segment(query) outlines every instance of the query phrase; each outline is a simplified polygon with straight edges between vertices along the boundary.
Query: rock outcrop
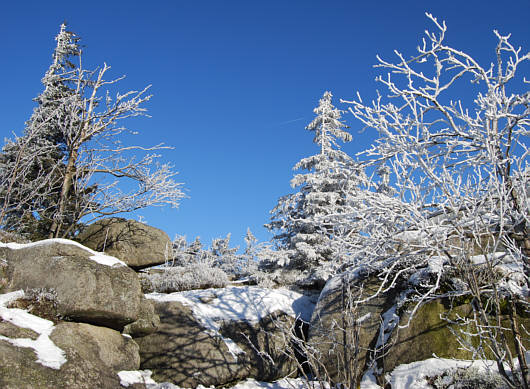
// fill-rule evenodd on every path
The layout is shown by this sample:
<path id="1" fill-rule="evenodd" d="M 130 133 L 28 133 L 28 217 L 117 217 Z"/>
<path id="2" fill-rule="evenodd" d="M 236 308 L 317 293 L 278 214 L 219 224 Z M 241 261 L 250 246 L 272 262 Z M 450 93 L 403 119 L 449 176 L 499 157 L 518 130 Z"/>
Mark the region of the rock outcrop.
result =
<path id="1" fill-rule="evenodd" d="M 404 327 L 409 320 L 410 313 L 406 312 L 401 315 L 400 324 L 403 328 L 396 328 L 389 340 L 385 356 L 379 360 L 379 366 L 385 372 L 390 372 L 399 365 L 425 360 L 434 356 L 442 358 L 473 359 L 472 352 L 465 350 L 460 344 L 457 337 L 451 330 L 450 322 L 442 317 L 446 316 L 451 320 L 456 320 L 457 316 L 463 318 L 472 318 L 473 314 L 471 304 L 451 305 L 448 299 L 435 299 L 421 306 L 415 314 L 408 326 Z M 524 333 L 525 329 L 530 328 L 530 317 L 527 313 L 517 316 L 520 334 Z M 513 336 L 508 329 L 504 334 L 513 355 L 515 355 Z M 478 346 L 479 338 L 462 334 L 464 341 Z M 511 327 L 507 314 L 501 317 L 502 326 L 507 329 Z M 471 326 L 461 328 L 469 334 L 476 333 L 476 329 Z M 530 342 L 526 336 L 522 338 L 524 349 L 530 348 Z M 451 328 L 458 333 L 459 329 L 456 325 Z M 494 359 L 493 355 L 485 355 L 489 359 Z M 494 322 L 493 316 L 491 317 L 492 325 Z M 486 352 L 490 351 L 486 347 Z"/>
<path id="2" fill-rule="evenodd" d="M 101 255 L 71 241 L 56 239 L 52 239 L 25 245 L 10 244 L 0 244 L 0 257 L 7 262 L 3 272 L 8 281 L 3 291 L 39 289 L 53 290 L 57 297 L 57 313 L 61 316 L 73 321 L 88 323 L 122 331 L 125 326 L 140 319 L 141 306 L 151 304 L 144 299 L 139 281 L 135 272 L 114 258 Z"/>
<path id="3" fill-rule="evenodd" d="M 141 368 L 151 370 L 153 374 L 153 379 L 158 382 L 170 382 L 183 387 L 192 388 L 201 384 L 207 387 L 211 385 L 222 384 L 243 379 L 247 376 L 238 364 L 235 356 L 231 354 L 223 339 L 208 332 L 197 320 L 190 309 L 179 302 L 155 302 L 155 311 L 160 318 L 161 323 L 157 332 L 136 340 L 140 348 Z"/>
<path id="4" fill-rule="evenodd" d="M 289 348 L 289 333 L 294 321 L 294 311 L 309 311 L 309 316 L 314 305 L 309 298 L 290 291 L 281 292 L 257 287 L 231 287 L 227 288 L 175 293 L 168 295 L 156 294 L 155 310 L 161 321 L 157 332 L 136 340 L 140 346 L 141 368 L 153 370 L 153 378 L 157 381 L 170 382 L 183 387 L 210 386 L 218 386 L 249 378 L 264 381 L 273 381 L 296 372 L 296 361 L 284 355 Z"/>
<path id="5" fill-rule="evenodd" d="M 111 329 L 84 324 L 63 322 L 55 326 L 50 338 L 64 353 L 65 361 L 58 369 L 45 366 L 39 362 L 35 351 L 31 348 L 13 344 L 2 337 L 13 339 L 31 339 L 36 337 L 28 334 L 29 330 L 13 326 L 0 326 L 0 387 L 6 389 L 85 389 L 102 388 L 115 389 L 122 388 L 117 372 L 123 370 L 137 370 L 139 363 L 138 347 L 132 339 L 124 337 L 118 332 Z"/>
<path id="6" fill-rule="evenodd" d="M 133 269 L 138 270 L 148 267 L 163 264 L 167 256 L 167 250 L 171 248 L 171 241 L 167 234 L 161 230 L 133 220 L 128 220 L 120 218 L 110 218 L 97 221 L 83 230 L 76 238 L 82 244 L 98 252 L 104 252 L 109 255 L 114 256 L 120 259 Z"/>
<path id="7" fill-rule="evenodd" d="M 334 382 L 341 382 L 358 380 L 362 375 L 371 355 L 369 351 L 374 349 L 379 333 L 381 321 L 381 317 L 394 303 L 395 293 L 391 292 L 379 295 L 355 306 L 354 301 L 363 300 L 375 294 L 379 287 L 378 278 L 357 278 L 350 281 L 347 275 L 340 275 L 330 279 L 322 291 L 312 316 L 309 331 L 308 342 L 317 352 L 313 355 L 307 356 L 314 359 L 309 362 L 318 370 L 318 374 L 322 377 L 326 377 Z"/>

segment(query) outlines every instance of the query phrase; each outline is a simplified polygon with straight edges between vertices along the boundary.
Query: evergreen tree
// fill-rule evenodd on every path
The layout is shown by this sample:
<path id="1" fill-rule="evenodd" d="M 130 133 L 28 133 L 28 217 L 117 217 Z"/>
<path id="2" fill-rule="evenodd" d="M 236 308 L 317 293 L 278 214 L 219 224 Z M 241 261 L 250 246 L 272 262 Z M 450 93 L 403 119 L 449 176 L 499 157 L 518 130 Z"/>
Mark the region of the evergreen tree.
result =
<path id="1" fill-rule="evenodd" d="M 99 218 L 140 209 L 153 205 L 170 205 L 176 208 L 184 194 L 180 188 L 181 184 L 173 181 L 174 172 L 169 164 L 158 164 L 156 151 L 166 147 L 161 146 L 147 147 L 122 144 L 118 135 L 130 131 L 120 124 L 120 120 L 140 115 L 146 112 L 142 105 L 152 97 L 145 94 L 146 90 L 117 93 L 114 99 L 105 89 L 122 79 L 105 80 L 105 74 L 111 68 L 105 64 L 102 68 L 91 71 L 82 68 L 79 40 L 74 33 L 68 32 L 64 23 L 57 37 L 52 64 L 43 78 L 44 90 L 35 100 L 38 104 L 26 126 L 23 136 L 7 142 L 0 155 L 0 227 L 28 234 L 31 238 L 54 237 L 73 237 L 82 225 L 82 220 L 88 222 Z M 128 181 L 129 191 L 123 191 L 122 181 Z"/>
<path id="2" fill-rule="evenodd" d="M 362 169 L 341 149 L 337 141 L 348 142 L 353 138 L 346 130 L 347 126 L 340 120 L 342 112 L 332 105 L 332 94 L 326 91 L 314 111 L 317 117 L 305 128 L 314 133 L 314 142 L 318 144 L 320 150 L 318 154 L 303 159 L 295 165 L 294 170 L 304 170 L 308 172 L 295 175 L 291 182 L 291 187 L 300 187 L 299 192 L 282 197 L 272 212 L 271 222 L 265 227 L 278 233 L 274 236 L 281 248 L 289 250 L 291 265 L 298 268 L 308 268 L 333 259 L 335 251 L 333 245 L 334 238 L 352 233 L 345 220 L 344 216 L 351 213 L 353 205 L 351 195 L 356 192 L 363 177 Z"/>
<path id="3" fill-rule="evenodd" d="M 38 104 L 26 125 L 23 136 L 13 141 L 8 141 L 0 154 L 0 169 L 2 213 L 4 222 L 4 228 L 17 231 L 35 238 L 46 236 L 53 221 L 53 215 L 58 205 L 61 189 L 61 180 L 65 172 L 66 142 L 62 128 L 71 119 L 72 99 L 76 98 L 75 86 L 72 82 L 72 73 L 75 68 L 73 61 L 81 53 L 76 35 L 66 30 L 64 22 L 56 39 L 57 44 L 53 54 L 53 61 L 42 80 L 45 89 L 35 100 Z M 66 222 L 73 223 L 77 200 L 70 198 L 70 202 L 66 208 L 71 217 L 65 216 Z"/>

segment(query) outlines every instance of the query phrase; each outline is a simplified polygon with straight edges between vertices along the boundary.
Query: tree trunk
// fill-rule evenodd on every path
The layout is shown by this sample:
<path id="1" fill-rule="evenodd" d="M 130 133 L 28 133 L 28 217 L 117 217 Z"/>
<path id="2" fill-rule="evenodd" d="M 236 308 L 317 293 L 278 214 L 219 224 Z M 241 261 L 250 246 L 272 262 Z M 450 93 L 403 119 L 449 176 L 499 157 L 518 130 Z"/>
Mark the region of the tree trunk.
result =
<path id="1" fill-rule="evenodd" d="M 59 202 L 57 210 L 53 217 L 53 221 L 51 227 L 50 226 L 49 238 L 56 238 L 60 237 L 60 233 L 63 225 L 64 217 L 64 213 L 66 208 L 67 200 L 73 185 L 73 180 L 76 170 L 76 164 L 78 153 L 77 149 L 70 153 L 70 154 L 65 174 L 63 180 Z"/>
<path id="2" fill-rule="evenodd" d="M 526 359 L 525 352 L 524 348 L 522 346 L 522 342 L 519 330 L 517 323 L 516 310 L 515 303 L 513 297 L 510 300 L 510 309 L 509 313 L 512 332 L 515 349 L 521 370 L 521 376 L 522 384 L 524 389 L 529 389 L 529 385 L 528 381 L 529 375 L 529 371 Z M 512 372 L 515 374 L 517 372 Z"/>

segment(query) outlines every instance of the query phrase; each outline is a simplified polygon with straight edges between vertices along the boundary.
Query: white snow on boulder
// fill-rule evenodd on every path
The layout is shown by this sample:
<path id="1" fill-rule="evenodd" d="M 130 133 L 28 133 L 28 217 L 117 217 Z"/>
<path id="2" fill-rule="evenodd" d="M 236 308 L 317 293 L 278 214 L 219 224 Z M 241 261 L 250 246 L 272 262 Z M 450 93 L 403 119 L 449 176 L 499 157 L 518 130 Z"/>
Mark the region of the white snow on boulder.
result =
<path id="1" fill-rule="evenodd" d="M 230 389 L 309 389 L 330 389 L 329 385 L 325 383 L 321 383 L 314 381 L 306 381 L 301 378 L 284 378 L 274 382 L 261 382 L 251 378 L 236 384 L 235 386 L 231 386 Z M 147 389 L 186 389 L 174 384 L 168 383 L 160 383 L 158 384 L 150 378 L 151 373 L 148 369 L 144 371 L 123 371 L 118 373 L 121 381 L 120 384 L 125 387 L 137 383 L 145 383 Z M 200 384 L 194 389 L 216 389 L 212 386 L 206 387 Z M 141 380 L 145 378 L 145 382 Z"/>
<path id="2" fill-rule="evenodd" d="M 76 246 L 86 251 L 90 254 L 93 254 L 89 258 L 97 263 L 111 267 L 116 267 L 127 266 L 124 262 L 112 256 L 107 255 L 103 253 L 97 252 L 77 242 L 71 240 L 58 238 L 48 239 L 24 244 L 22 244 L 12 242 L 8 243 L 0 243 L 0 247 L 5 247 L 13 250 L 26 248 L 31 247 L 49 245 L 56 243 L 72 245 Z"/>
<path id="3" fill-rule="evenodd" d="M 260 382 L 253 379 L 248 379 L 245 381 L 239 383 L 230 389 L 254 389 L 258 388 L 267 389 L 305 389 L 309 388 L 316 389 L 328 389 L 331 387 L 325 383 L 321 383 L 314 381 L 306 381 L 300 378 L 295 379 L 293 378 L 284 378 L 274 382 L 270 383 L 264 382 Z"/>
<path id="4" fill-rule="evenodd" d="M 426 377 L 431 377 L 440 375 L 448 371 L 456 369 L 466 369 L 472 367 L 482 371 L 498 372 L 495 361 L 481 360 L 474 361 L 466 360 L 447 359 L 441 358 L 431 358 L 426 360 L 401 365 L 397 367 L 389 374 L 386 377 L 392 388 L 428 389 L 433 387 L 427 383 Z M 361 385 L 361 389 L 364 389 Z"/>
<path id="5" fill-rule="evenodd" d="M 308 297 L 296 292 L 284 289 L 270 289 L 251 286 L 232 286 L 224 288 L 186 291 L 168 294 L 156 293 L 146 294 L 147 298 L 162 302 L 177 301 L 191 308 L 194 316 L 209 330 L 216 336 L 220 336 L 219 330 L 223 323 L 234 321 L 238 322 L 245 321 L 251 323 L 256 323 L 263 318 L 276 311 L 281 311 L 293 317 L 299 317 L 303 320 L 308 321 L 314 308 L 314 302 Z M 235 356 L 244 352 L 231 339 L 223 338 L 231 353 Z"/>
<path id="6" fill-rule="evenodd" d="M 53 322 L 33 315 L 24 310 L 16 308 L 6 308 L 10 302 L 24 297 L 24 292 L 20 290 L 13 292 L 0 295 L 0 318 L 15 325 L 15 326 L 29 329 L 39 334 L 38 338 L 35 340 L 28 338 L 10 338 L 0 335 L 0 339 L 8 342 L 18 347 L 32 348 L 37 355 L 37 362 L 47 367 L 58 369 L 66 362 L 64 351 L 59 348 L 53 343 L 49 337 L 54 328 Z"/>
<path id="7" fill-rule="evenodd" d="M 194 308 L 203 316 L 217 322 L 242 321 L 256 323 L 266 316 L 276 311 L 281 311 L 293 317 L 299 317 L 304 320 L 310 320 L 311 315 L 314 308 L 314 302 L 308 297 L 296 292 L 285 289 L 271 289 L 252 286 L 229 286 L 225 288 L 216 288 L 178 292 L 168 294 L 156 293 L 146 294 L 147 298 L 159 301 L 178 301 Z"/>
<path id="8" fill-rule="evenodd" d="M 158 385 L 151 377 L 152 372 L 149 370 L 140 370 L 138 371 L 121 371 L 117 373 L 120 379 L 120 385 L 125 387 L 129 387 L 130 385 L 139 384 L 145 384 L 149 386 L 152 385 Z"/>

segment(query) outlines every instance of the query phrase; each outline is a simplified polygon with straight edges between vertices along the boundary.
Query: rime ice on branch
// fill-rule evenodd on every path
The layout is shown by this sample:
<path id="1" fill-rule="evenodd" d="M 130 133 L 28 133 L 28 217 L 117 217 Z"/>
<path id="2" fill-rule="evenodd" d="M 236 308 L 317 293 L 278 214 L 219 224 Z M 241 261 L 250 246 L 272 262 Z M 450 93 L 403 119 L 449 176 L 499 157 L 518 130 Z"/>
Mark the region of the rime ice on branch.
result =
<path id="1" fill-rule="evenodd" d="M 161 145 L 150 147 L 124 145 L 119 138 L 128 133 L 133 133 L 119 123 L 124 119 L 145 114 L 144 104 L 152 97 L 146 94 L 148 87 L 140 91 L 131 91 L 112 97 L 108 90 L 124 77 L 106 81 L 105 77 L 110 68 L 107 64 L 97 70 L 85 70 L 81 60 L 82 54 L 77 37 L 63 25 L 56 39 L 57 43 L 53 56 L 53 62 L 43 78 L 44 90 L 35 100 L 38 104 L 26 126 L 23 136 L 7 142 L 0 155 L 0 223 L 4 228 L 40 237 L 70 237 L 74 235 L 82 219 L 86 222 L 102 217 L 135 210 L 154 205 L 169 205 L 176 208 L 183 195 L 180 183 L 175 182 L 173 168 L 168 164 L 159 164 L 156 152 L 165 148 Z"/>
<path id="2" fill-rule="evenodd" d="M 350 231 L 339 221 L 340 217 L 352 211 L 351 195 L 357 190 L 363 175 L 356 163 L 339 148 L 338 141 L 349 142 L 353 137 L 345 130 L 346 126 L 341 120 L 342 112 L 332 105 L 332 94 L 326 91 L 314 111 L 317 116 L 305 129 L 314 132 L 314 142 L 318 144 L 320 150 L 318 154 L 303 159 L 295 165 L 294 170 L 304 170 L 308 172 L 295 175 L 291 182 L 292 187 L 299 187 L 299 192 L 280 198 L 277 205 L 271 212 L 272 216 L 267 228 L 277 232 L 275 238 L 281 248 L 288 250 L 292 266 L 306 269 L 334 259 L 335 252 L 333 241 L 340 236 L 346 236 Z"/>
<path id="3" fill-rule="evenodd" d="M 441 297 L 467 296 L 472 301 L 473 315 L 469 318 L 459 318 L 455 324 L 461 324 L 460 344 L 482 360 L 493 354 L 501 374 L 510 387 L 528 387 L 528 372 L 522 340 L 526 336 L 517 323 L 517 313 L 528 310 L 530 233 L 528 142 L 530 119 L 530 94 L 527 80 L 519 74 L 530 58 L 509 42 L 510 37 L 495 31 L 498 42 L 493 63 L 483 66 L 472 56 L 445 43 L 446 25 L 427 13 L 437 32 L 428 32 L 411 58 L 397 51 L 395 62 L 379 59 L 376 67 L 389 71 L 376 79 L 388 90 L 388 96 L 379 95 L 375 101 L 365 104 L 360 97 L 350 102 L 350 112 L 368 128 L 375 129 L 380 135 L 373 147 L 365 152 L 366 164 L 379 165 L 383 162 L 389 167 L 395 192 L 379 204 L 373 195 L 363 203 L 364 246 L 351 247 L 352 255 L 364 259 L 362 265 L 378 271 L 382 282 L 379 294 L 401 282 L 408 282 L 411 287 L 407 298 L 413 314 L 424 302 Z M 505 330 L 515 341 L 515 346 L 509 348 Z M 500 324 L 503 309 L 507 314 L 508 325 Z M 518 357 L 522 371 L 517 373 L 513 362 Z M 460 98 L 470 94 L 471 98 L 468 102 Z"/>

